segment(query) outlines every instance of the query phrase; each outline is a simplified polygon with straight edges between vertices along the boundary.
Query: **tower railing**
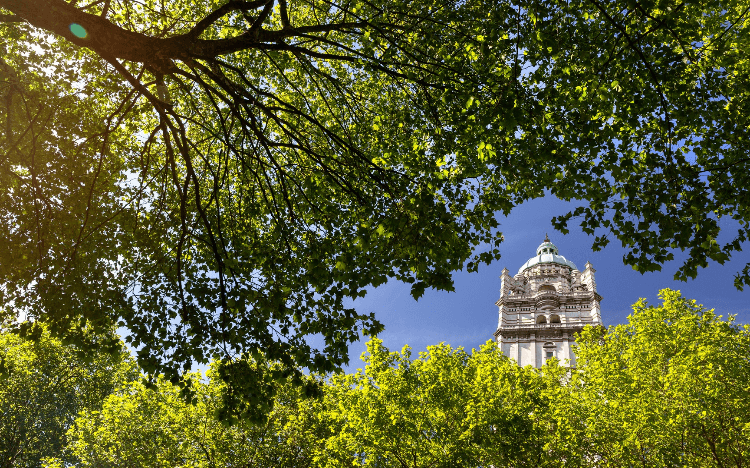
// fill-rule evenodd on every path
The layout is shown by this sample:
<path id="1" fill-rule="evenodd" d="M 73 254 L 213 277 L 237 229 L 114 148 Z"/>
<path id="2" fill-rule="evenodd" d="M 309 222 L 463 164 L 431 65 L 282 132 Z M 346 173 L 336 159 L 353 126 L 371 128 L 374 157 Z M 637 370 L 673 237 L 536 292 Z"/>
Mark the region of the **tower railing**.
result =
<path id="1" fill-rule="evenodd" d="M 506 329 L 510 330 L 527 329 L 550 328 L 570 328 L 579 327 L 584 325 L 593 323 L 593 321 L 585 320 L 580 320 L 580 321 L 561 323 L 520 324 L 516 325 L 502 325 L 497 329 L 502 330 Z"/>
<path id="2" fill-rule="evenodd" d="M 586 290 L 588 291 L 574 291 L 563 293 L 558 292 L 546 291 L 538 292 L 534 294 L 508 294 L 504 297 L 515 299 L 535 299 L 541 296 L 548 295 L 552 295 L 558 297 L 585 297 L 590 296 L 593 292 Z"/>

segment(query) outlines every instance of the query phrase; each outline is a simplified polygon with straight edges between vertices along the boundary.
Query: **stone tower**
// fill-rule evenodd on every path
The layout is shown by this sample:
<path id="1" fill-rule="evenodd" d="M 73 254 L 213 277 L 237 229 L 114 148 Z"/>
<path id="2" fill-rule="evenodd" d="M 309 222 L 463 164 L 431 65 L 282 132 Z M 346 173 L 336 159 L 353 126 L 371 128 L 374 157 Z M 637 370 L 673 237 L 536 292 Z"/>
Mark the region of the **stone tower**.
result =
<path id="1" fill-rule="evenodd" d="M 547 358 L 556 357 L 564 365 L 575 367 L 575 358 L 571 345 L 575 339 L 574 334 L 581 331 L 585 325 L 602 326 L 600 307 L 601 297 L 597 292 L 593 266 L 587 262 L 583 273 L 570 261 L 558 254 L 558 249 L 546 236 L 544 241 L 538 248 L 536 254 L 521 267 L 516 275 L 512 277 L 507 269 L 502 270 L 500 298 L 496 303 L 499 308 L 499 323 L 494 336 L 505 355 L 516 360 L 519 365 L 541 367 Z"/>

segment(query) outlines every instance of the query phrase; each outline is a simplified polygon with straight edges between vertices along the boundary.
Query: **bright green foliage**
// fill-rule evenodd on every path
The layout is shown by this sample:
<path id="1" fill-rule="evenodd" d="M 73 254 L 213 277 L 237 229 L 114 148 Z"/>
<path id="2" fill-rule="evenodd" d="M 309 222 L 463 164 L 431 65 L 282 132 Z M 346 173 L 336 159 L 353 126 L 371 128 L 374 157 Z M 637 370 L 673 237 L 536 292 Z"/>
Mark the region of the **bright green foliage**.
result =
<path id="1" fill-rule="evenodd" d="M 600 248 L 613 236 L 629 249 L 623 261 L 642 272 L 660 269 L 677 248 L 690 252 L 676 277 L 691 278 L 709 261 L 724 263 L 749 240 L 750 67 L 746 55 L 750 25 L 747 1 L 495 0 L 347 0 L 167 1 L 0 0 L 0 224 L 5 237 L 0 247 L 0 289 L 6 314 L 49 323 L 51 330 L 85 347 L 84 330 L 126 326 L 142 370 L 174 382 L 195 363 L 220 359 L 235 370 L 221 375 L 236 387 L 237 405 L 263 406 L 265 381 L 277 379 L 231 364 L 262 353 L 300 378 L 300 367 L 327 374 L 348 361 L 347 344 L 382 328 L 373 315 L 344 307 L 345 301 L 393 278 L 411 284 L 414 298 L 427 288 L 452 289 L 451 273 L 499 258 L 501 237 L 495 215 L 548 191 L 565 200 L 583 200 L 583 207 L 554 220 L 562 232 L 575 215 Z M 736 236 L 724 245 L 718 243 L 721 217 L 740 224 Z M 750 284 L 750 265 L 737 275 L 736 287 Z M 318 350 L 306 338 L 318 334 L 324 340 Z M 257 412 L 237 411 L 250 419 Z"/>
<path id="2" fill-rule="evenodd" d="M 487 342 L 480 351 L 472 353 L 469 363 L 475 371 L 473 377 L 466 385 L 470 386 L 470 395 L 465 403 L 467 410 L 467 426 L 472 430 L 476 466 L 515 467 L 519 468 L 573 466 L 573 456 L 577 452 L 570 452 L 564 444 L 556 444 L 555 434 L 562 430 L 553 418 L 561 389 L 564 384 L 567 370 L 559 365 L 558 360 L 548 360 L 541 371 L 527 367 L 521 368 L 513 361 L 504 356 L 495 342 Z"/>
<path id="3" fill-rule="evenodd" d="M 343 424 L 341 431 L 326 445 L 331 456 L 324 466 L 349 466 L 353 461 L 356 466 L 380 467 L 391 466 L 413 467 L 432 466 L 469 466 L 471 462 L 470 446 L 472 433 L 467 431 L 465 403 L 470 390 L 465 384 L 472 371 L 466 367 L 469 355 L 461 350 L 453 351 L 446 345 L 430 347 L 429 355 L 412 361 L 408 347 L 400 353 L 392 353 L 383 347 L 381 340 L 373 339 L 368 344 L 368 353 L 362 356 L 366 364 L 364 371 L 334 379 L 332 388 L 327 398 L 335 402 L 338 418 Z"/>
<path id="4" fill-rule="evenodd" d="M 597 466 L 650 466 L 737 467 L 746 466 L 750 460 L 750 329 L 725 320 L 692 301 L 683 298 L 678 291 L 662 290 L 659 294 L 664 303 L 657 307 L 649 306 L 642 300 L 635 305 L 628 324 L 611 327 L 604 333 L 595 329 L 584 330 L 577 351 L 579 368 L 566 388 L 569 396 L 560 399 L 562 418 L 567 426 L 578 432 L 574 440 L 584 457 Z"/>
<path id="5" fill-rule="evenodd" d="M 607 467 L 642 466 L 739 467 L 747 465 L 750 446 L 750 328 L 736 326 L 671 290 L 659 293 L 664 303 L 656 308 L 637 302 L 627 324 L 607 329 L 585 328 L 577 349 L 578 368 L 571 372 L 552 361 L 539 371 L 518 367 L 491 343 L 471 354 L 439 344 L 412 361 L 407 347 L 402 353 L 389 353 L 377 339 L 369 342 L 365 371 L 335 379 L 326 391 L 327 407 L 343 428 L 328 441 L 324 466 L 386 466 Z"/>
<path id="6" fill-rule="evenodd" d="M 389 467 L 511 466 L 526 467 L 548 466 L 555 461 L 549 457 L 545 445 L 550 427 L 545 421 L 545 380 L 531 368 L 521 368 L 500 353 L 496 344 L 490 342 L 470 355 L 460 348 L 455 350 L 444 344 L 430 347 L 416 359 L 411 360 L 408 346 L 400 353 L 387 351 L 378 339 L 368 342 L 368 351 L 363 357 L 366 363 L 365 369 L 353 375 L 335 377 L 326 391 L 327 408 L 333 412 L 330 418 L 340 423 L 341 429 L 326 444 L 325 457 L 318 462 L 325 467 L 352 466 Z"/>
<path id="7" fill-rule="evenodd" d="M 462 466 L 592 468 L 633 466 L 746 467 L 750 450 L 750 329 L 729 322 L 669 289 L 660 292 L 663 303 L 657 308 L 638 301 L 627 325 L 585 329 L 578 341 L 576 370 L 565 368 L 552 358 L 542 369 L 520 368 L 491 341 L 471 353 L 440 343 L 412 360 L 409 348 L 390 353 L 377 338 L 368 342 L 364 369 L 349 375 L 334 375 L 323 387 L 323 398 L 312 398 L 290 381 L 273 384 L 276 402 L 265 423 L 235 420 L 233 425 L 218 422 L 214 416 L 224 407 L 227 392 L 233 391 L 217 375 L 222 364 L 217 362 L 204 380 L 192 378 L 194 404 L 185 403 L 180 388 L 160 379 L 151 390 L 136 382 L 108 398 L 101 409 L 83 411 L 68 434 L 67 456 L 79 459 L 83 467 L 251 466 L 266 467 L 391 467 L 406 468 Z"/>
<path id="8" fill-rule="evenodd" d="M 241 420 L 232 425 L 219 422 L 216 417 L 221 408 L 223 394 L 227 388 L 216 375 L 217 371 L 214 367 L 207 375 L 207 381 L 201 380 L 199 373 L 189 375 L 195 398 L 192 403 L 185 403 L 179 387 L 159 378 L 153 389 L 146 388 L 141 382 L 133 383 L 107 398 L 100 410 L 82 412 L 68 434 L 70 442 L 67 448 L 69 455 L 78 459 L 80 467 L 217 467 L 309 467 L 314 449 L 325 439 L 331 428 L 321 425 L 317 401 L 303 398 L 298 387 L 287 385 L 279 386 L 275 408 L 265 423 L 253 424 Z M 49 460 L 47 467 L 62 466 L 60 460 Z"/>
<path id="9" fill-rule="evenodd" d="M 242 420 L 229 424 L 219 422 L 215 417 L 223 408 L 225 393 L 230 390 L 217 375 L 218 362 L 203 381 L 194 375 L 190 380 L 195 398 L 192 404 L 184 402 L 180 388 L 160 378 L 152 390 L 137 382 L 108 397 L 101 410 L 82 412 L 69 433 L 68 456 L 77 459 L 82 467 L 256 466 L 260 467 L 445 466 L 559 466 L 548 446 L 554 428 L 547 422 L 548 390 L 560 386 L 560 368 L 552 366 L 546 379 L 530 368 L 521 369 L 500 353 L 493 342 L 472 354 L 443 345 L 434 346 L 412 362 L 407 348 L 401 353 L 389 353 L 378 339 L 369 342 L 366 369 L 351 376 L 335 375 L 325 387 L 322 400 L 306 396 L 297 385 L 281 384 L 275 387 L 276 402 L 265 423 Z M 49 467 L 60 466 L 60 460 L 50 460 Z"/>
<path id="10" fill-rule="evenodd" d="M 60 456 L 65 443 L 65 434 L 80 411 L 98 409 L 106 397 L 121 384 L 138 377 L 133 364 L 122 352 L 116 355 L 106 354 L 96 356 L 91 360 L 82 359 L 80 351 L 71 346 L 66 346 L 45 331 L 38 330 L 39 336 L 34 340 L 26 340 L 4 330 L 0 335 L 0 467 L 38 467 L 43 457 Z M 63 456 L 66 461 L 75 460 Z"/>

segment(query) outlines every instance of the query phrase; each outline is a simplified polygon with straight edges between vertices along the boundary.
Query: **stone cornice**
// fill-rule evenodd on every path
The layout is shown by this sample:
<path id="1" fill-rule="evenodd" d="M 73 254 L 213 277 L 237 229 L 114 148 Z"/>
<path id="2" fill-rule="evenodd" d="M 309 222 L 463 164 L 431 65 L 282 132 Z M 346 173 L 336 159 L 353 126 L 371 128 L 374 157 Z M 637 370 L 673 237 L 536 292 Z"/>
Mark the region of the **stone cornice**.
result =
<path id="1" fill-rule="evenodd" d="M 570 323 L 525 324 L 512 326 L 498 327 L 497 330 L 492 334 L 496 338 L 502 333 L 511 334 L 537 332 L 543 332 L 552 330 L 556 330 L 570 332 L 579 332 L 586 326 L 599 326 L 602 324 L 597 321 L 588 322 L 580 321 L 582 322 Z"/>
<path id="2" fill-rule="evenodd" d="M 560 304 L 565 304 L 571 302 L 577 302 L 581 299 L 585 299 L 589 300 L 594 299 L 598 301 L 602 301 L 602 297 L 597 293 L 589 291 L 573 292 L 563 293 L 546 291 L 542 291 L 534 294 L 528 294 L 508 296 L 501 296 L 499 300 L 494 304 L 498 306 L 514 304 L 534 304 L 540 296 L 556 296 L 559 300 Z"/>

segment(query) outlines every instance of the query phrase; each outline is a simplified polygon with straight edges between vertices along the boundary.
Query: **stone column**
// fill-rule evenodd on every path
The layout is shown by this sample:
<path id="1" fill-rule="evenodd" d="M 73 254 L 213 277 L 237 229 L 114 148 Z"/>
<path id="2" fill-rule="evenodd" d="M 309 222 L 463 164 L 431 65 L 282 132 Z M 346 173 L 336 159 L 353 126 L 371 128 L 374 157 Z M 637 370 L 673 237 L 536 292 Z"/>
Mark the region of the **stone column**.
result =
<path id="1" fill-rule="evenodd" d="M 563 358 L 561 360 L 561 364 L 565 365 L 565 361 L 567 358 L 569 365 L 573 365 L 573 361 L 572 354 L 569 339 L 569 335 L 567 331 L 563 331 L 563 346 L 562 344 L 563 349 L 561 354 Z"/>
<path id="2" fill-rule="evenodd" d="M 521 348 L 520 333 L 519 331 L 516 335 L 515 339 L 516 343 L 516 361 L 518 365 L 521 365 Z"/>

